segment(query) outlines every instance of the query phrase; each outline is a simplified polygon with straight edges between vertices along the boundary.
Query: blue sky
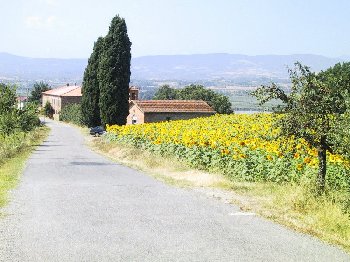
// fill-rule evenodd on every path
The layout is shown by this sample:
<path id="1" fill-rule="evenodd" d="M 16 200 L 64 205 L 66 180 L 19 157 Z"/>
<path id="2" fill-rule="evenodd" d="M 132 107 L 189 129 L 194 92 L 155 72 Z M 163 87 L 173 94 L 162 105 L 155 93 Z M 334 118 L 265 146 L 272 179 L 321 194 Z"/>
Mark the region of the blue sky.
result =
<path id="1" fill-rule="evenodd" d="M 87 58 L 91 53 L 94 41 L 107 33 L 110 21 L 117 14 L 126 19 L 129 36 L 132 42 L 132 55 L 135 57 L 147 55 L 215 53 L 226 53 L 256 55 L 263 54 L 296 54 L 305 53 L 318 54 L 333 57 L 350 54 L 350 40 L 349 27 L 350 1 L 344 0 L 153 0 L 0 0 L 1 5 L 0 28 L 0 52 L 5 52 L 32 57 Z"/>

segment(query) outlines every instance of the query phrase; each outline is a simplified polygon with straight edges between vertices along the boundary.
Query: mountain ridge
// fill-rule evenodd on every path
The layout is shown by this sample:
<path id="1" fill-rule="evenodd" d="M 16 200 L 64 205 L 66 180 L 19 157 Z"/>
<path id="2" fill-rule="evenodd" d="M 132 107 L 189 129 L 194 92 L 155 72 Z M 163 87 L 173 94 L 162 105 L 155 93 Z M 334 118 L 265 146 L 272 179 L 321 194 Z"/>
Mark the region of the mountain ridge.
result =
<path id="1" fill-rule="evenodd" d="M 132 79 L 159 80 L 168 80 L 172 79 L 193 81 L 197 80 L 230 79 L 255 77 L 278 78 L 286 79 L 288 76 L 287 67 L 291 67 L 297 61 L 309 66 L 315 71 L 323 70 L 339 62 L 343 62 L 350 60 L 350 56 L 345 56 L 333 58 L 321 55 L 307 54 L 277 55 L 253 55 L 218 53 L 208 53 L 210 54 L 174 55 L 159 55 L 143 56 L 132 58 L 131 65 Z M 80 58 L 37 58 L 25 57 L 3 52 L 0 52 L 0 78 L 41 79 L 45 80 L 50 79 L 59 79 L 81 82 L 88 59 Z"/>

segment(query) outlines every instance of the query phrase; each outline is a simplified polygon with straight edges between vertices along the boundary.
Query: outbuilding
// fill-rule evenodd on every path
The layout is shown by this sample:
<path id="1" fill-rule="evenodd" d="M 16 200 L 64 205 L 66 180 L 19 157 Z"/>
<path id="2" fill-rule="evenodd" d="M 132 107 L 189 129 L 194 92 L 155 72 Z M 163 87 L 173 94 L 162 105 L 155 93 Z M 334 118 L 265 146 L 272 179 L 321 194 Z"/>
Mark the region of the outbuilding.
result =
<path id="1" fill-rule="evenodd" d="M 49 102 L 54 110 L 54 114 L 59 114 L 63 107 L 69 104 L 78 103 L 80 103 L 82 98 L 81 87 L 79 86 L 74 85 L 74 86 L 67 85 L 67 86 L 60 87 L 46 91 L 42 93 L 42 106 L 44 107 L 47 102 Z"/>
<path id="2" fill-rule="evenodd" d="M 136 124 L 158 122 L 174 120 L 183 120 L 195 118 L 200 117 L 205 117 L 210 116 L 216 113 L 205 101 L 199 100 L 131 100 L 129 106 L 129 114 L 127 118 L 127 124 Z"/>

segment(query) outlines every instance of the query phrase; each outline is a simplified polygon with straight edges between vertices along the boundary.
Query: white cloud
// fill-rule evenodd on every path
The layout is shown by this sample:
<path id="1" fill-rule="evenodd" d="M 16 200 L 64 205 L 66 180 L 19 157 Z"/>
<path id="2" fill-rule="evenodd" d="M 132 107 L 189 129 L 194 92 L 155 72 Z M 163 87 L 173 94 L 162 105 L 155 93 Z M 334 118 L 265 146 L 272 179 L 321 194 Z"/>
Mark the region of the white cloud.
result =
<path id="1" fill-rule="evenodd" d="M 57 17 L 53 16 L 44 17 L 38 16 L 29 16 L 25 18 L 25 23 L 28 28 L 35 29 L 47 29 L 51 28 L 57 24 Z"/>

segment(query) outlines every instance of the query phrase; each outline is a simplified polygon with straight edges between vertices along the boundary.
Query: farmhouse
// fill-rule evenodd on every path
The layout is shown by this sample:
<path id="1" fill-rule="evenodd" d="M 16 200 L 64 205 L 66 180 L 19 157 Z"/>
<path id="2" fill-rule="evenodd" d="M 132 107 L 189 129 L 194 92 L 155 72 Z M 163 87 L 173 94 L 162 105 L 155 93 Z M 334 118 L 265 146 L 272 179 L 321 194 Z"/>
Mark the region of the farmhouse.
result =
<path id="1" fill-rule="evenodd" d="M 188 119 L 208 116 L 212 115 L 216 113 L 205 101 L 197 100 L 131 100 L 129 106 L 129 114 L 127 118 L 127 124 L 137 124 L 146 123 L 167 121 L 172 120 Z"/>
<path id="2" fill-rule="evenodd" d="M 76 103 L 80 103 L 82 95 L 81 91 L 81 87 L 79 86 L 73 85 L 75 86 L 66 85 L 68 86 L 65 86 L 46 91 L 42 93 L 42 106 L 44 107 L 47 101 L 48 102 L 49 102 L 53 108 L 55 114 L 59 114 L 63 107 L 69 104 Z"/>

